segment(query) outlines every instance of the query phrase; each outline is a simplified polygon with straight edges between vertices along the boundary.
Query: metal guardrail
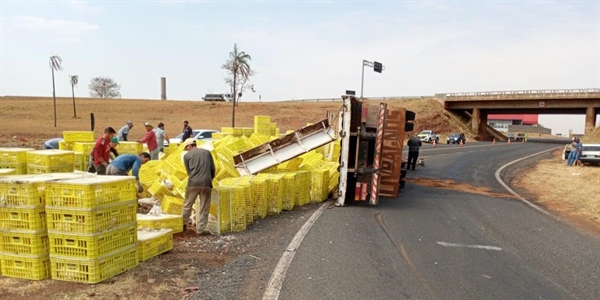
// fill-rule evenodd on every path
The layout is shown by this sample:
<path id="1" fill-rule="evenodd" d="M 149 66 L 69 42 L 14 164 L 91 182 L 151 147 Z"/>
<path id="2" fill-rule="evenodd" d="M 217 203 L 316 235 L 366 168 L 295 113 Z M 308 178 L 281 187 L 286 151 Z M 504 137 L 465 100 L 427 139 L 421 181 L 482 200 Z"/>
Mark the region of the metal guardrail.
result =
<path id="1" fill-rule="evenodd" d="M 373 97 L 365 98 L 365 100 L 369 100 L 378 101 L 385 100 L 408 99 L 416 99 L 431 98 L 435 98 L 433 97 L 435 96 L 432 95 L 428 96 L 403 96 L 381 97 Z M 298 99 L 290 100 L 272 101 L 268 101 L 269 103 L 278 102 L 331 102 L 342 101 L 341 97 L 339 98 L 331 98 L 309 99 Z"/>
<path id="2" fill-rule="evenodd" d="M 467 93 L 449 93 L 445 94 L 445 100 L 472 100 L 476 99 L 481 100 L 487 99 L 491 100 L 511 99 L 540 99 L 563 98 L 600 98 L 600 89 L 596 88 L 590 88 L 588 89 L 565 89 L 543 90 L 526 90 L 504 91 L 473 92 Z"/>

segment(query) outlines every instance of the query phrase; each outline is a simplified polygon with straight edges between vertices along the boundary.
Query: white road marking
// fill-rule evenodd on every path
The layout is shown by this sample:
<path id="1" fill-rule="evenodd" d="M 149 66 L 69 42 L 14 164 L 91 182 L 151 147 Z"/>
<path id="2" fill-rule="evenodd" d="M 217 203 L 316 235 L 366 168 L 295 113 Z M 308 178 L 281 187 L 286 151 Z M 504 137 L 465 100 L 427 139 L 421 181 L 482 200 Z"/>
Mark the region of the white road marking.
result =
<path id="1" fill-rule="evenodd" d="M 326 202 L 310 217 L 297 233 L 292 240 L 281 257 L 271 276 L 264 293 L 263 300 L 277 300 L 283 284 L 286 272 L 292 261 L 294 256 L 302 241 L 312 226 L 327 207 L 331 205 L 331 203 Z"/>
<path id="2" fill-rule="evenodd" d="M 538 206 L 535 205 L 523 197 L 518 194 L 503 181 L 500 176 L 501 172 L 507 167 L 511 165 L 529 158 L 548 152 L 553 151 L 559 148 L 563 148 L 560 146 L 558 147 L 543 151 L 527 156 L 521 158 L 510 162 L 504 165 L 497 169 L 495 173 L 495 177 L 500 184 L 510 193 L 527 205 L 534 209 L 555 219 L 559 221 L 559 219 Z"/>
<path id="3" fill-rule="evenodd" d="M 443 242 L 438 241 L 436 243 L 444 247 L 459 247 L 476 249 L 480 249 L 496 251 L 502 251 L 502 248 L 494 246 L 480 245 L 471 245 L 459 244 Z"/>

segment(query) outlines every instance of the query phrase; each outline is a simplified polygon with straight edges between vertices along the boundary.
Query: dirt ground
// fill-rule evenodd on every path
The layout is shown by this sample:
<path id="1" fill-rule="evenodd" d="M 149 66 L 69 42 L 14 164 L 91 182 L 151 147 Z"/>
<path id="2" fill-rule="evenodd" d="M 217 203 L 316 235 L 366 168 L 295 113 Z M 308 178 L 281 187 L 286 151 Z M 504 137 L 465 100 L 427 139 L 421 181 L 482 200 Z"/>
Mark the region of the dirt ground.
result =
<path id="1" fill-rule="evenodd" d="M 199 101 L 102 99 L 84 98 L 76 98 L 77 118 L 73 118 L 73 106 L 71 98 L 57 98 L 57 127 L 54 127 L 52 98 L 36 97 L 9 97 L 0 97 L 0 147 L 9 147 L 22 146 L 42 148 L 44 140 L 62 136 L 62 131 L 87 131 L 91 129 L 90 112 L 95 114 L 95 135 L 99 136 L 105 127 L 110 126 L 117 130 L 129 120 L 134 121 L 134 127 L 130 132 L 131 139 L 140 139 L 146 133 L 142 123 L 149 121 L 155 124 L 163 122 L 168 135 L 173 138 L 181 131 L 183 120 L 188 120 L 192 129 L 215 129 L 219 130 L 223 127 L 231 127 L 232 113 L 232 104 Z M 236 108 L 236 127 L 252 127 L 254 115 L 271 116 L 271 121 L 276 123 L 281 133 L 299 128 L 309 123 L 324 119 L 328 110 L 338 112 L 341 106 L 341 101 L 312 103 L 305 102 L 251 103 L 240 103 Z M 453 116 L 446 112 L 439 101 L 432 99 L 383 100 L 391 107 L 402 107 L 416 112 L 415 131 L 430 129 L 443 134 L 454 132 L 467 132 L 468 128 Z"/>

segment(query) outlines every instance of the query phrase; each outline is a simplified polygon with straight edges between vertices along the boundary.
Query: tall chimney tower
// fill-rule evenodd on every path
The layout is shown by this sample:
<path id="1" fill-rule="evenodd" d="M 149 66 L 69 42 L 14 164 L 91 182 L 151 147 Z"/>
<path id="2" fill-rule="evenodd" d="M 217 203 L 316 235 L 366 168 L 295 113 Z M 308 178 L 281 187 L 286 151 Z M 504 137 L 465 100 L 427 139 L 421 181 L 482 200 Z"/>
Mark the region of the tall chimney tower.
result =
<path id="1" fill-rule="evenodd" d="M 166 100 L 166 79 L 165 77 L 161 77 L 161 100 Z"/>

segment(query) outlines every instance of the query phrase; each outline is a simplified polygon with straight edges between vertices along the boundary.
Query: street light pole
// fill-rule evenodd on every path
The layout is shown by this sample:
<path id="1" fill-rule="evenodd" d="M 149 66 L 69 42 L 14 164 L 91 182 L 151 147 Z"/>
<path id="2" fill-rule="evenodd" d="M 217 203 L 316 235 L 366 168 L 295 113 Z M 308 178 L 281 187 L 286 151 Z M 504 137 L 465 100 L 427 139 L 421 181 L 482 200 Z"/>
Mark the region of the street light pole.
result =
<path id="1" fill-rule="evenodd" d="M 377 62 L 373 62 L 365 60 L 363 60 L 362 63 L 362 67 L 361 86 L 361 93 L 360 97 L 361 99 L 363 98 L 364 78 L 364 72 L 365 66 L 367 66 L 373 68 L 375 72 L 381 73 L 382 70 L 385 70 L 385 68 L 381 63 Z"/>

